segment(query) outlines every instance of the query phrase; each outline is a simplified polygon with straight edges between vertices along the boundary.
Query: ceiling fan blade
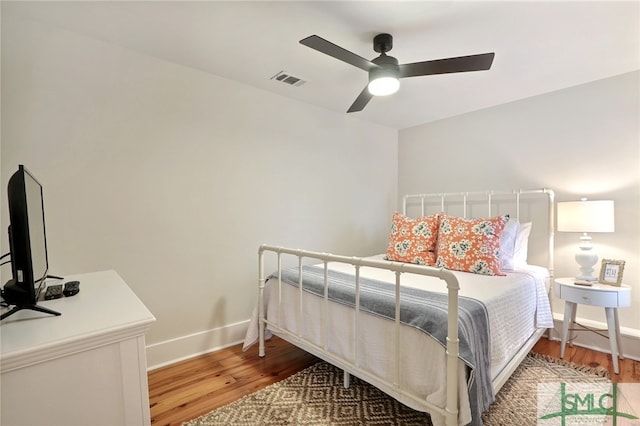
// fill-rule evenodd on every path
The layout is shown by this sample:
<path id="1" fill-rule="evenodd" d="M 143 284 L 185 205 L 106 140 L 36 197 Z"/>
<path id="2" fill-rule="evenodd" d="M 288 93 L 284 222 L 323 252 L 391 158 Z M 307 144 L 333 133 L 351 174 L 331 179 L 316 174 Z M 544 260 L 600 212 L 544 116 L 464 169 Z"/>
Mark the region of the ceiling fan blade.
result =
<path id="1" fill-rule="evenodd" d="M 367 85 L 365 87 L 348 110 L 347 113 L 356 112 L 362 111 L 372 98 L 374 96 L 370 94 Z"/>
<path id="2" fill-rule="evenodd" d="M 316 35 L 313 35 L 300 40 L 300 43 L 306 46 L 333 57 L 337 59 L 357 67 L 366 71 L 376 68 L 380 68 L 376 64 L 320 37 Z"/>
<path id="3" fill-rule="evenodd" d="M 428 61 L 399 65 L 400 78 L 409 77 L 449 73 L 453 73 L 475 71 L 486 70 L 490 69 L 495 55 L 493 52 L 489 53 L 481 54 Z"/>

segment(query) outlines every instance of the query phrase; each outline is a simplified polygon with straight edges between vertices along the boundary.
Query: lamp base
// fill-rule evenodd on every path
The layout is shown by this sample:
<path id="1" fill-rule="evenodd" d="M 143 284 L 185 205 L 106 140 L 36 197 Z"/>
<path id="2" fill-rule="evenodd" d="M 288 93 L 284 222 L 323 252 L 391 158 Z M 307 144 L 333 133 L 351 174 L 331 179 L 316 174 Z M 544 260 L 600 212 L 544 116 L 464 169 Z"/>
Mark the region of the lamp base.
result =
<path id="1" fill-rule="evenodd" d="M 579 251 L 575 254 L 575 258 L 576 262 L 580 265 L 580 274 L 575 278 L 579 280 L 590 281 L 595 281 L 598 279 L 593 276 L 593 266 L 597 263 L 598 259 L 598 255 L 593 251 L 591 246 L 581 245 Z"/>

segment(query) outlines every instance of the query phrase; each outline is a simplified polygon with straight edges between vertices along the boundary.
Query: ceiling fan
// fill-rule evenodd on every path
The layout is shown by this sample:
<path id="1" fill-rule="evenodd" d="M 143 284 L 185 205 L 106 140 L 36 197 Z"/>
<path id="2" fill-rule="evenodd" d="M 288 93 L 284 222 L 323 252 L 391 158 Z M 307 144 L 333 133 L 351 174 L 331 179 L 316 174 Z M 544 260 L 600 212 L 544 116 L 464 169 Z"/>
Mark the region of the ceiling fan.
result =
<path id="1" fill-rule="evenodd" d="M 440 74 L 487 70 L 491 67 L 495 53 L 488 53 L 404 64 L 399 64 L 397 59 L 386 54 L 393 48 L 393 37 L 389 34 L 383 33 L 375 36 L 373 40 L 373 49 L 381 55 L 370 61 L 316 35 L 312 35 L 301 40 L 300 43 L 311 48 L 369 72 L 369 84 L 362 91 L 348 110 L 349 113 L 363 110 L 373 96 L 385 96 L 396 92 L 399 87 L 399 78 Z"/>

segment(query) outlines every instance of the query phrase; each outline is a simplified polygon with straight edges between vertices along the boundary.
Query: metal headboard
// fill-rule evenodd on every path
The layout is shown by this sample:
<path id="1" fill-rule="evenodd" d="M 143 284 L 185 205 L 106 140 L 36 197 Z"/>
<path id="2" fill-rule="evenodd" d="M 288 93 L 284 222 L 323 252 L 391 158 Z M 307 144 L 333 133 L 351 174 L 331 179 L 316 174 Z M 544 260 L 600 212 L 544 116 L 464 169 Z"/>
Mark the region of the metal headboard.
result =
<path id="1" fill-rule="evenodd" d="M 488 217 L 505 213 L 499 211 L 499 205 L 507 205 L 513 210 L 509 210 L 511 217 L 521 219 L 523 202 L 532 203 L 539 203 L 547 201 L 546 217 L 548 241 L 548 254 L 547 267 L 552 278 L 554 269 L 554 228 L 555 194 L 553 190 L 546 188 L 540 189 L 522 189 L 507 191 L 490 191 L 409 194 L 402 197 L 402 211 L 406 216 L 409 207 L 419 206 L 420 217 L 430 212 L 448 212 L 448 208 L 453 205 L 459 211 L 456 215 L 464 217 Z M 479 214 L 470 214 L 474 209 Z"/>

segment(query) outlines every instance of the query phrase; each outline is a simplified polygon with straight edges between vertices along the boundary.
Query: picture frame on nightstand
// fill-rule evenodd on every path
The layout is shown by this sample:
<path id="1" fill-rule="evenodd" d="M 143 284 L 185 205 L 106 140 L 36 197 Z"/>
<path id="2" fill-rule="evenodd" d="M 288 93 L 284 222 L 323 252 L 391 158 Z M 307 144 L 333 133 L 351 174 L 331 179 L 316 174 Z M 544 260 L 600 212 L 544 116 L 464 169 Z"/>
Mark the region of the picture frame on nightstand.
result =
<path id="1" fill-rule="evenodd" d="M 625 261 L 621 260 L 603 259 L 601 263 L 601 268 L 598 281 L 600 283 L 620 287 L 622 282 L 623 271 L 624 269 Z"/>

